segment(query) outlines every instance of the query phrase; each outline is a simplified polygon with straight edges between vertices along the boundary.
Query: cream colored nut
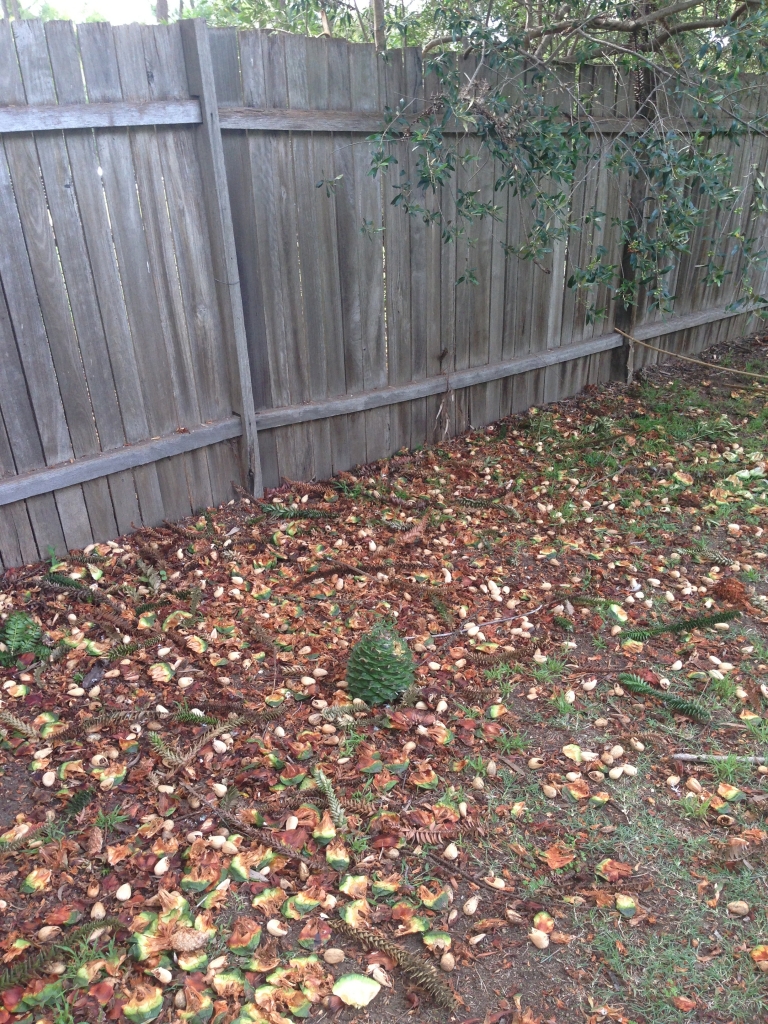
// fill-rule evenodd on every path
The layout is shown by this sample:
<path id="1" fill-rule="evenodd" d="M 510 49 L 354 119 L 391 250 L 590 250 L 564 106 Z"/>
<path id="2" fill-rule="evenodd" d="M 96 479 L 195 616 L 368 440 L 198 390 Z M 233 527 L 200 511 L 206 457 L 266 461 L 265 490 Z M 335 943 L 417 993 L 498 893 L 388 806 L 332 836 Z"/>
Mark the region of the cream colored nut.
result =
<path id="1" fill-rule="evenodd" d="M 298 817 L 294 815 L 290 815 L 286 820 L 285 825 L 285 831 L 293 831 L 297 829 L 299 825 L 299 821 Z"/>
<path id="2" fill-rule="evenodd" d="M 686 780 L 685 789 L 695 794 L 699 794 L 702 792 L 703 788 L 701 784 L 698 779 L 694 777 L 691 777 Z"/>
<path id="3" fill-rule="evenodd" d="M 50 788 L 54 786 L 56 781 L 56 773 L 53 771 L 49 771 L 44 773 L 41 780 L 43 785 L 47 788 Z"/>
<path id="4" fill-rule="evenodd" d="M 446 952 L 441 956 L 440 965 L 441 969 L 445 972 L 450 972 L 454 970 L 456 966 L 455 957 L 450 952 Z"/>
<path id="5" fill-rule="evenodd" d="M 538 929 L 533 928 L 528 934 L 528 937 L 531 943 L 539 949 L 545 949 L 549 946 L 550 942 L 549 936 L 544 932 Z"/>
<path id="6" fill-rule="evenodd" d="M 624 754 L 624 749 L 621 745 L 616 745 L 611 748 L 610 752 L 611 756 L 615 759 L 621 758 Z"/>
<path id="7" fill-rule="evenodd" d="M 624 766 L 617 766 L 610 769 L 608 773 L 609 778 L 615 781 L 619 779 L 624 773 Z"/>
<path id="8" fill-rule="evenodd" d="M 631 764 L 623 765 L 624 774 L 630 777 L 634 777 L 637 775 L 638 771 L 637 767 Z"/>
<path id="9" fill-rule="evenodd" d="M 645 745 L 638 739 L 633 737 L 630 741 L 629 740 L 631 748 L 637 752 L 643 752 L 645 749 Z"/>
<path id="10" fill-rule="evenodd" d="M 270 919 L 266 926 L 268 933 L 274 937 L 283 937 L 287 935 L 289 930 L 282 922 L 276 919 Z"/>
<path id="11" fill-rule="evenodd" d="M 326 963 L 331 965 L 338 964 L 344 961 L 345 957 L 345 954 L 343 950 L 338 948 L 328 948 L 323 954 L 323 958 Z"/>
<path id="12" fill-rule="evenodd" d="M 103 903 L 97 901 L 91 908 L 90 916 L 92 920 L 103 920 L 106 916 L 106 910 Z"/>
<path id="13" fill-rule="evenodd" d="M 557 789 L 553 786 L 548 784 L 543 784 L 542 789 L 543 795 L 548 799 L 554 799 L 557 797 L 558 793 Z"/>
<path id="14" fill-rule="evenodd" d="M 227 786 L 220 783 L 213 783 L 211 787 L 217 797 L 221 798 L 225 796 L 227 792 Z"/>
<path id="15" fill-rule="evenodd" d="M 164 856 L 158 860 L 153 869 L 154 874 L 159 877 L 167 873 L 170 868 L 170 861 L 168 857 Z"/>
<path id="16" fill-rule="evenodd" d="M 463 912 L 466 916 L 473 916 L 477 910 L 481 899 L 477 896 L 472 896 L 464 903 L 462 908 Z"/>
<path id="17" fill-rule="evenodd" d="M 536 770 L 540 769 L 544 767 L 545 763 L 544 759 L 537 757 L 533 757 L 529 759 L 528 764 L 529 769 Z"/>
<path id="18" fill-rule="evenodd" d="M 738 900 L 727 903 L 727 910 L 733 915 L 742 917 L 750 913 L 750 908 L 749 904 L 742 900 Z"/>
<path id="19" fill-rule="evenodd" d="M 125 883 L 119 887 L 114 894 L 116 899 L 121 902 L 124 902 L 130 899 L 132 894 L 131 884 Z"/>
<path id="20" fill-rule="evenodd" d="M 666 782 L 669 787 L 673 788 L 679 785 L 680 781 L 680 777 L 676 775 L 672 775 L 667 778 Z"/>
<path id="21" fill-rule="evenodd" d="M 472 788 L 476 790 L 483 790 L 485 787 L 484 780 L 480 776 L 476 776 L 472 782 Z"/>
<path id="22" fill-rule="evenodd" d="M 458 859 L 459 851 L 455 843 L 451 843 L 447 845 L 442 854 L 443 858 L 450 861 L 454 861 Z"/>

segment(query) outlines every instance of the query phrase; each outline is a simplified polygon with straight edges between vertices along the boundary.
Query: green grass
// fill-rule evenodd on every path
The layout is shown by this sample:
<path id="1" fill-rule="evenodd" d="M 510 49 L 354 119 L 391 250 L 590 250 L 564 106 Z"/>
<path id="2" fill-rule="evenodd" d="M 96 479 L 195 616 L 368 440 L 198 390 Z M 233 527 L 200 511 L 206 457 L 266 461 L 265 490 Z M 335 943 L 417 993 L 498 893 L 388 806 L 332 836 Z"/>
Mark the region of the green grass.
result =
<path id="1" fill-rule="evenodd" d="M 114 831 L 117 825 L 128 820 L 129 816 L 121 813 L 119 808 L 115 808 L 107 813 L 100 809 L 97 814 L 95 821 L 95 826 L 106 832 Z"/>
<path id="2" fill-rule="evenodd" d="M 514 734 L 506 732 L 500 736 L 496 742 L 496 749 L 503 754 L 507 754 L 524 751 L 526 750 L 530 742 L 529 738 L 523 734 Z"/>
<path id="3" fill-rule="evenodd" d="M 727 754 L 725 760 L 721 761 L 711 761 L 711 767 L 716 782 L 724 782 L 734 785 L 744 782 L 750 777 L 752 770 L 752 766 L 739 760 L 736 754 Z"/>
<path id="4" fill-rule="evenodd" d="M 711 832 L 698 800 L 676 801 L 673 806 L 680 809 L 677 825 L 671 819 L 663 798 L 654 808 L 643 801 L 642 767 L 637 778 L 622 790 L 622 806 L 628 819 L 607 836 L 589 830 L 589 840 L 580 850 L 592 859 L 607 856 L 636 865 L 653 884 L 638 895 L 640 906 L 656 919 L 633 928 L 609 908 L 575 910 L 573 927 L 591 933 L 590 947 L 598 962 L 592 994 L 596 1004 L 620 1005 L 629 1020 L 658 1024 L 680 1024 L 684 1021 L 732 1021 L 739 1024 L 759 1021 L 764 1010 L 765 984 L 749 957 L 748 949 L 764 940 L 763 913 L 768 872 L 763 864 L 753 872 L 733 873 L 713 854 L 712 839 L 723 840 L 719 828 Z M 694 1017 L 675 1008 L 671 999 L 678 995 L 697 996 L 707 1005 L 706 1013 Z M 753 920 L 743 921 L 727 914 L 727 902 L 742 899 L 757 910 Z M 604 815 L 582 815 L 582 828 L 605 820 Z M 715 884 L 722 890 L 718 905 L 709 908 L 707 901 L 715 895 Z M 718 946 L 721 954 L 702 962 L 696 955 L 711 953 Z M 690 874 L 693 864 L 706 865 L 698 878 Z M 702 877 L 710 883 L 703 893 L 696 888 Z M 575 954 L 583 965 L 585 951 Z"/>

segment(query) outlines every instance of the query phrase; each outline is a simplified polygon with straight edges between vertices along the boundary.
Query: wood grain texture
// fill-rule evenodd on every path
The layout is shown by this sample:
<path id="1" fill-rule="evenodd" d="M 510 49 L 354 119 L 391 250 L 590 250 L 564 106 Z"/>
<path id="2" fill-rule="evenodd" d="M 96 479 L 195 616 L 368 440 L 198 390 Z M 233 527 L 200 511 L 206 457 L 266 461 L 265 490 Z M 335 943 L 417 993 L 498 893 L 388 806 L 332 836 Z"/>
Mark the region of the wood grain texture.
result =
<path id="1" fill-rule="evenodd" d="M 203 119 L 200 128 L 196 130 L 197 153 L 206 212 L 215 284 L 225 341 L 229 349 L 229 394 L 233 409 L 240 415 L 243 424 L 242 463 L 244 481 L 253 494 L 263 493 L 262 474 L 254 418 L 254 403 L 231 211 L 219 122 L 213 71 L 205 21 L 198 19 L 186 19 L 178 23 L 183 49 L 189 92 L 200 100 Z"/>
<path id="2" fill-rule="evenodd" d="M 0 478 L 0 506 L 38 495 L 44 495 L 53 490 L 99 479 L 131 468 L 150 465 L 160 460 L 199 450 L 222 441 L 241 437 L 242 425 L 239 417 L 233 416 L 220 422 L 198 426 L 185 431 L 127 446 L 122 449 L 72 461 L 68 463 L 6 478 Z"/>
<path id="3" fill-rule="evenodd" d="M 40 132 L 117 127 L 135 127 L 160 125 L 197 124 L 201 122 L 200 106 L 196 100 L 136 103 L 114 102 L 63 105 L 43 104 L 0 108 L 0 133 Z"/>

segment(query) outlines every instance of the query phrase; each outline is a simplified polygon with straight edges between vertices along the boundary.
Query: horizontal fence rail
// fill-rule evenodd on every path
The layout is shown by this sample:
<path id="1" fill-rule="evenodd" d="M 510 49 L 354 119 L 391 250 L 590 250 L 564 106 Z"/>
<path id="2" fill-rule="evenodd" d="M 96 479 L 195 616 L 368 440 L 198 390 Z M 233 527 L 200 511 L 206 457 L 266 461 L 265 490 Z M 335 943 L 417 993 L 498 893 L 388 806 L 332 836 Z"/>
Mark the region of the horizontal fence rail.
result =
<path id="1" fill-rule="evenodd" d="M 242 424 L 239 417 L 234 416 L 220 422 L 180 430 L 170 436 L 154 438 L 116 451 L 103 453 L 4 480 L 0 479 L 0 506 L 52 491 L 105 477 L 122 471 L 152 464 L 162 459 L 197 450 L 219 442 L 239 438 L 242 434 Z"/>
<path id="2" fill-rule="evenodd" d="M 587 298 L 565 286 L 575 268 L 586 266 L 604 243 L 608 263 L 621 264 L 620 243 L 581 225 L 590 209 L 600 208 L 608 224 L 626 217 L 629 179 L 608 160 L 616 132 L 697 131 L 700 123 L 678 112 L 653 124 L 635 116 L 631 76 L 607 66 L 563 71 L 562 117 L 571 118 L 573 96 L 590 99 L 589 148 L 568 210 L 575 229 L 538 266 L 503 255 L 523 238 L 522 211 L 493 187 L 498 171 L 472 132 L 451 132 L 461 153 L 455 185 L 499 204 L 499 218 L 478 223 L 472 237 L 444 246 L 439 227 L 405 215 L 393 203 L 398 182 L 419 175 L 411 141 L 395 142 L 396 170 L 392 177 L 369 176 L 375 135 L 400 102 L 417 119 L 437 89 L 415 48 L 391 51 L 382 62 L 371 45 L 250 30 L 208 30 L 200 19 L 159 26 L 88 24 L 0 20 L 0 530 L 0 567 L 16 565 L 185 515 L 230 498 L 236 480 L 258 495 L 284 478 L 318 479 L 580 391 L 664 357 L 662 353 L 631 348 L 614 325 L 611 293 L 596 283 Z M 675 316 L 639 308 L 631 334 L 640 341 L 660 338 L 670 354 L 693 352 L 746 331 L 754 307 L 733 308 L 740 259 L 728 256 L 724 287 L 716 288 L 701 276 L 718 216 L 707 211 L 674 273 Z M 713 139 L 712 154 L 727 150 L 738 176 L 768 161 L 768 141 L 748 131 L 740 140 Z M 423 199 L 429 211 L 455 218 L 455 197 L 448 189 Z M 602 324 L 592 323 L 587 304 L 610 309 Z M 738 229 L 759 231 L 744 212 Z M 471 264 L 477 284 L 459 283 Z"/>
<path id="3" fill-rule="evenodd" d="M 198 100 L 172 100 L 141 103 L 125 102 L 39 105 L 0 107 L 0 134 L 81 129 L 196 124 L 203 122 Z M 381 131 L 386 123 L 383 112 L 367 114 L 351 110 L 326 111 L 321 110 L 264 109 L 221 107 L 219 111 L 220 128 L 224 130 L 375 133 Z M 631 130 L 650 132 L 672 130 L 686 132 L 697 130 L 697 123 L 680 118 L 669 118 L 657 123 L 637 118 L 593 119 L 582 123 L 588 134 L 611 135 Z M 447 134 L 473 135 L 471 130 L 449 127 L 443 131 Z"/>
<path id="4" fill-rule="evenodd" d="M 0 108 L 0 133 L 52 131 L 69 129 L 131 127 L 162 125 L 199 124 L 202 119 L 199 100 L 171 100 L 140 103 L 121 102 L 60 105 L 21 106 Z"/>

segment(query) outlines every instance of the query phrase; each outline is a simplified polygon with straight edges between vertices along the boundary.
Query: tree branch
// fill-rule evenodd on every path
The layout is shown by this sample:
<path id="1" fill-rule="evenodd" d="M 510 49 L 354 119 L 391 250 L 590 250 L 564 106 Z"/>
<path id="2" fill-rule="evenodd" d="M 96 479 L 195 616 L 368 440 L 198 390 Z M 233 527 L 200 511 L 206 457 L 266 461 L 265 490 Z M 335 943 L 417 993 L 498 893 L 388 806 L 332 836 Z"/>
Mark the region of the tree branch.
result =
<path id="1" fill-rule="evenodd" d="M 458 39 L 451 35 L 444 35 L 446 36 L 437 37 L 426 44 L 422 49 L 422 57 L 434 48 L 451 43 L 461 43 L 461 38 Z"/>
<path id="2" fill-rule="evenodd" d="M 691 22 L 686 22 L 670 27 L 651 40 L 643 48 L 654 49 L 664 44 L 670 38 L 678 34 L 708 28 L 722 27 L 732 22 L 743 15 L 748 9 L 749 4 L 743 4 L 727 17 L 703 19 Z"/>

